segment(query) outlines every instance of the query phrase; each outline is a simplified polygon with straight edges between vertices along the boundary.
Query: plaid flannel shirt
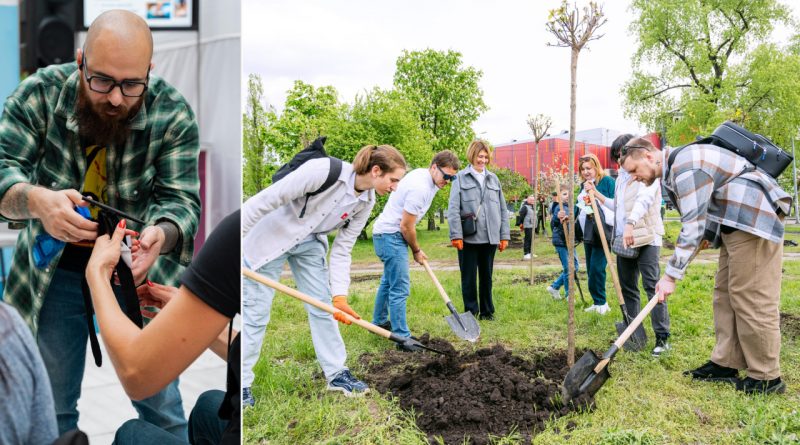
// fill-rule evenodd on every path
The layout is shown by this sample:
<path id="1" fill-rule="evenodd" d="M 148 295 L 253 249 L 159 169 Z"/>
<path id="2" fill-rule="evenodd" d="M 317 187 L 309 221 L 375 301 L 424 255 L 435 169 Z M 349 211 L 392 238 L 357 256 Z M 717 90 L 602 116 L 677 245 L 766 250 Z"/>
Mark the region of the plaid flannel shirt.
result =
<path id="1" fill-rule="evenodd" d="M 755 168 L 744 158 L 728 150 L 713 145 L 697 144 L 685 147 L 676 155 L 672 165 L 666 165 L 671 152 L 663 152 L 663 188 L 665 193 L 680 212 L 682 227 L 677 239 L 675 250 L 666 267 L 666 274 L 678 279 L 682 279 L 691 255 L 703 239 L 709 239 L 714 247 L 719 247 L 720 240 L 719 233 L 722 225 L 744 231 L 776 243 L 782 242 L 784 231 L 783 219 L 792 206 L 792 197 L 781 189 L 774 178 Z"/>
<path id="2" fill-rule="evenodd" d="M 160 257 L 148 271 L 148 279 L 176 286 L 182 269 L 192 258 L 194 236 L 198 226 L 200 207 L 197 165 L 199 148 L 198 130 L 194 113 L 180 93 L 160 78 L 152 75 L 142 108 L 130 121 L 131 133 L 124 147 L 111 146 L 107 151 L 107 200 L 108 204 L 152 224 L 166 219 L 178 226 L 180 238 L 174 250 Z M 78 131 L 76 109 L 80 72 L 74 62 L 45 68 L 24 80 L 6 101 L 0 123 L 0 197 L 16 183 L 29 183 L 55 190 L 82 188 L 87 167 Z M 45 231 L 39 219 L 20 221 L 25 226 L 18 238 L 10 275 L 6 284 L 4 299 L 15 307 L 36 333 L 39 311 L 60 257 L 60 252 L 45 268 L 39 269 L 34 266 L 32 247 L 34 240 Z M 127 227 L 139 231 L 143 228 L 131 221 Z"/>

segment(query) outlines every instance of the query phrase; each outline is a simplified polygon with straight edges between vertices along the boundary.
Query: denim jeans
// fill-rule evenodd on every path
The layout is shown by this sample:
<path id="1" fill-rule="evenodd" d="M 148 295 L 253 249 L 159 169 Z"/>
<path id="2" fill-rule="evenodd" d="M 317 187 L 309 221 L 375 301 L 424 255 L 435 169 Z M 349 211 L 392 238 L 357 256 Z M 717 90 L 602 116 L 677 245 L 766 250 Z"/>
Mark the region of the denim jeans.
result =
<path id="1" fill-rule="evenodd" d="M 556 279 L 551 286 L 556 290 L 560 289 L 562 285 L 565 287 L 565 294 L 568 294 L 568 251 L 567 247 L 559 246 L 554 246 L 562 265 L 562 272 Z M 574 256 L 574 269 L 576 273 L 579 269 L 577 250 Z"/>
<path id="2" fill-rule="evenodd" d="M 588 279 L 588 288 L 592 297 L 594 305 L 602 305 L 606 304 L 606 292 L 605 288 L 606 282 L 606 273 L 607 259 L 605 255 L 603 247 L 584 243 L 584 248 L 586 256 L 586 260 Z"/>
<path id="3" fill-rule="evenodd" d="M 411 333 L 407 325 L 406 316 L 406 304 L 410 291 L 409 263 L 408 246 L 401 233 L 397 232 L 389 234 L 373 234 L 373 241 L 375 252 L 384 265 L 384 271 L 376 294 L 373 315 L 373 324 L 382 325 L 390 318 L 393 333 L 402 337 L 409 337 Z"/>
<path id="4" fill-rule="evenodd" d="M 59 435 L 77 428 L 79 415 L 77 405 L 80 395 L 86 357 L 88 336 L 87 324 L 82 293 L 82 274 L 61 269 L 57 269 L 47 292 L 40 312 L 37 342 L 51 382 L 56 411 Z M 144 400 L 132 402 L 141 419 L 167 431 L 182 440 L 187 439 L 187 424 L 176 379 L 158 393 Z M 124 308 L 124 299 L 117 293 L 117 302 Z M 111 366 L 108 356 L 105 356 L 106 366 Z"/>
<path id="5" fill-rule="evenodd" d="M 285 261 L 289 263 L 297 288 L 301 292 L 327 304 L 331 304 L 332 298 L 329 286 L 329 274 L 326 257 L 326 246 L 315 238 L 297 244 L 282 255 L 255 271 L 278 282 Z M 266 327 L 269 321 L 275 290 L 249 279 L 243 279 L 243 306 L 242 387 L 251 387 L 255 377 L 253 369 L 260 354 Z M 332 380 L 339 372 L 345 370 L 346 351 L 337 322 L 330 313 L 306 304 L 312 339 L 317 359 L 328 381 Z M 284 304 L 296 304 L 291 297 L 285 297 Z"/>
<path id="6" fill-rule="evenodd" d="M 225 393 L 219 390 L 212 390 L 202 393 L 191 413 L 189 423 L 189 442 L 177 438 L 168 432 L 149 423 L 136 419 L 132 419 L 126 422 L 117 430 L 113 444 L 118 445 L 138 444 L 147 445 L 151 444 L 168 445 L 185 445 L 189 443 L 193 445 L 216 445 L 220 442 L 223 431 L 227 425 L 227 421 L 220 419 L 217 413 L 220 406 L 223 402 Z"/>

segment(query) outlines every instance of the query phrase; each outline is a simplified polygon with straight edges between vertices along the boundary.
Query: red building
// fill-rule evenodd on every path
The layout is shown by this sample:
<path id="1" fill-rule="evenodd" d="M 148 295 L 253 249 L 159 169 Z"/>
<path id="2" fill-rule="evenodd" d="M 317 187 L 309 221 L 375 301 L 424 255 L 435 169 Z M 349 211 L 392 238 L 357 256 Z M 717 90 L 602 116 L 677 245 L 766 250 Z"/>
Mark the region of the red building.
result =
<path id="1" fill-rule="evenodd" d="M 548 174 L 552 172 L 566 173 L 568 169 L 569 145 L 569 133 L 564 133 L 544 138 L 538 144 L 532 139 L 498 144 L 494 146 L 493 163 L 501 167 L 508 168 L 524 176 L 529 183 L 541 172 Z M 578 173 L 578 158 L 586 152 L 595 154 L 604 168 L 613 172 L 619 167 L 610 157 L 610 145 L 620 132 L 612 130 L 600 128 L 576 132 L 575 165 L 575 172 Z M 658 133 L 651 133 L 644 136 L 658 148 L 662 148 Z"/>

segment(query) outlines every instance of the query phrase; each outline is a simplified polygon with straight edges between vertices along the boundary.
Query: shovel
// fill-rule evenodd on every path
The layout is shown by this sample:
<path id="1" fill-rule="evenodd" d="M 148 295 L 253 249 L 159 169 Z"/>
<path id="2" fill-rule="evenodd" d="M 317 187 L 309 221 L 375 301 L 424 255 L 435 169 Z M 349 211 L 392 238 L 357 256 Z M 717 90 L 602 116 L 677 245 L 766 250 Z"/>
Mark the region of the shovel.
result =
<path id="1" fill-rule="evenodd" d="M 328 304 L 322 302 L 296 290 L 263 276 L 248 269 L 242 267 L 242 273 L 245 277 L 258 282 L 278 291 L 295 298 L 331 314 L 342 312 Z M 364 328 L 377 335 L 388 339 L 409 349 L 421 348 L 433 352 L 444 355 L 449 355 L 443 352 L 429 347 L 410 337 L 400 337 L 388 331 L 362 319 L 357 319 L 345 313 L 345 315 L 352 323 Z"/>
<path id="2" fill-rule="evenodd" d="M 603 228 L 602 218 L 600 217 L 593 190 L 589 193 L 590 201 L 594 214 L 595 221 L 610 271 L 615 290 L 623 317 L 623 321 L 614 323 L 618 334 L 620 337 L 631 322 L 631 318 L 628 313 L 622 293 L 616 268 L 610 252 Z M 646 346 L 647 342 L 647 337 L 644 329 L 641 325 L 630 337 L 630 340 L 624 344 L 624 349 L 630 351 L 635 352 L 640 350 Z"/>
<path id="3" fill-rule="evenodd" d="M 610 377 L 607 366 L 610 361 L 628 339 L 641 324 L 643 320 L 658 302 L 660 294 L 657 293 L 622 333 L 607 351 L 603 354 L 602 358 L 597 356 L 593 351 L 587 351 L 570 369 L 565 377 L 562 389 L 562 398 L 565 404 L 583 394 L 594 395 Z"/>
<path id="4" fill-rule="evenodd" d="M 480 334 L 480 328 L 477 321 L 472 313 L 468 311 L 460 314 L 457 311 L 440 283 L 434 274 L 427 261 L 425 260 L 421 263 L 437 288 L 447 307 L 450 311 L 452 315 L 444 317 L 454 334 L 458 337 L 471 342 L 475 342 L 478 338 Z"/>

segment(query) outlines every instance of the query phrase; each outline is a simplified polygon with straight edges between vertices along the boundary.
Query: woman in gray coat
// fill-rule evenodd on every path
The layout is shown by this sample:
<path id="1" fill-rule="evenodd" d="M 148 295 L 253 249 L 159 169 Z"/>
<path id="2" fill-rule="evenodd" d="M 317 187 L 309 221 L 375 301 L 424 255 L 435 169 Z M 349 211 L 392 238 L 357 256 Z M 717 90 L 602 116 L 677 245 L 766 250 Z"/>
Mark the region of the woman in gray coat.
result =
<path id="1" fill-rule="evenodd" d="M 462 292 L 465 309 L 485 320 L 492 320 L 494 316 L 494 307 L 492 299 L 492 285 L 493 263 L 495 253 L 498 248 L 501 252 L 507 247 L 510 236 L 510 230 L 505 200 L 498 177 L 486 168 L 491 158 L 491 151 L 485 141 L 477 140 L 471 143 L 467 152 L 469 164 L 466 168 L 458 172 L 456 181 L 452 183 L 447 214 L 452 245 L 458 249 L 459 268 L 461 272 Z M 479 292 L 476 288 L 478 278 L 480 282 Z"/>

